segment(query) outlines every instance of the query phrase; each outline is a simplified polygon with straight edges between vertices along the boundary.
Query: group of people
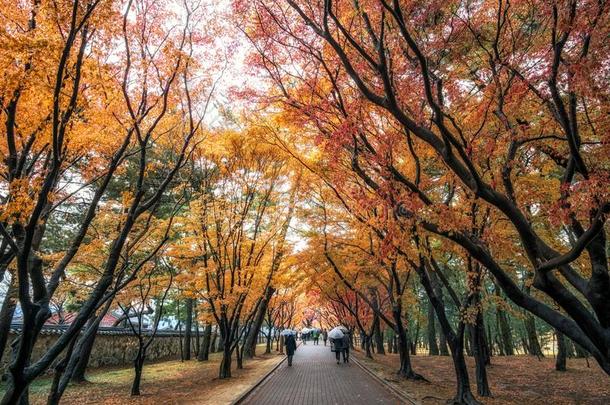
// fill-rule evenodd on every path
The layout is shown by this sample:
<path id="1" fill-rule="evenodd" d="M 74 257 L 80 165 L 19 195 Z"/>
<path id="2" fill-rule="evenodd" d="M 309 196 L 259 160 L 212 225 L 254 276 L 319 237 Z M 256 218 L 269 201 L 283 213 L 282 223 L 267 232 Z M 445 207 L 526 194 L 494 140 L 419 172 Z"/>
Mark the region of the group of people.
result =
<path id="1" fill-rule="evenodd" d="M 312 329 L 305 332 L 301 332 L 300 336 L 303 344 L 306 345 L 307 341 L 311 338 L 314 345 L 319 345 L 320 337 L 322 338 L 326 347 L 328 339 L 328 334 L 325 329 L 319 330 L 321 329 Z"/>
<path id="2" fill-rule="evenodd" d="M 349 359 L 350 337 L 349 332 L 345 332 L 341 338 L 330 338 L 331 352 L 335 353 L 337 364 L 340 364 L 341 354 L 343 358 L 343 363 L 348 363 Z M 319 330 L 315 329 L 305 333 L 301 333 L 300 337 L 304 345 L 311 335 L 314 345 L 318 345 L 321 336 L 326 347 L 329 339 L 328 333 L 325 329 Z M 297 336 L 294 334 L 289 334 L 285 336 L 284 343 L 289 367 L 291 367 L 294 354 L 297 347 Z"/>
<path id="3" fill-rule="evenodd" d="M 331 351 L 335 352 L 336 360 L 337 364 L 340 364 L 340 355 L 343 354 L 343 363 L 348 363 L 349 359 L 350 337 L 349 332 L 344 333 L 343 337 L 334 339 L 330 338 L 331 347 Z"/>

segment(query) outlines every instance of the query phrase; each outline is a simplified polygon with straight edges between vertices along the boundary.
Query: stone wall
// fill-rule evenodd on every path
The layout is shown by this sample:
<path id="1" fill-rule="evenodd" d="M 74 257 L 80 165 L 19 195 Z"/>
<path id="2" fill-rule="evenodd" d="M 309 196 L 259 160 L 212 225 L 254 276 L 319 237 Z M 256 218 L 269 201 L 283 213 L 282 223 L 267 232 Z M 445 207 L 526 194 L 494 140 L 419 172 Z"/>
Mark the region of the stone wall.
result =
<path id="1" fill-rule="evenodd" d="M 110 366 L 131 365 L 136 354 L 138 345 L 136 337 L 126 334 L 98 334 L 92 351 L 89 363 L 89 368 L 93 368 L 105 366 Z M 164 359 L 180 359 L 180 338 L 176 336 L 158 335 L 147 349 L 147 360 Z M 59 338 L 60 334 L 41 334 L 38 338 L 33 353 L 33 359 L 36 360 Z M 1 368 L 5 370 L 10 359 L 10 347 L 7 347 L 2 358 Z M 16 336 L 11 332 L 8 342 L 12 342 Z"/>

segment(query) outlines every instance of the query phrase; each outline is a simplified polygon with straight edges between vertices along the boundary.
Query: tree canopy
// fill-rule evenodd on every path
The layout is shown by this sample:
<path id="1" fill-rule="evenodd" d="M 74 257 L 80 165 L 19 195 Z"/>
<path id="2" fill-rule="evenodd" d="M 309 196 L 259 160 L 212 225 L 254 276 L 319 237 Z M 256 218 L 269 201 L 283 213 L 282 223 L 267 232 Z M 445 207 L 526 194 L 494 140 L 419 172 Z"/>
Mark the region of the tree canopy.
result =
<path id="1" fill-rule="evenodd" d="M 425 370 L 415 370 L 409 358 L 420 350 L 452 356 L 457 382 L 455 402 L 472 404 L 491 395 L 486 370 L 492 355 L 543 355 L 543 339 L 555 335 L 565 368 L 565 355 L 590 356 L 610 376 L 610 283 L 607 234 L 610 206 L 610 3 L 602 0 L 517 1 L 303 0 L 166 1 L 146 0 L 1 0 L 0 100 L 3 140 L 0 144 L 0 274 L 6 287 L 0 320 L 0 342 L 4 350 L 17 306 L 23 327 L 11 347 L 3 405 L 27 401 L 28 386 L 52 367 L 55 377 L 48 403 L 58 403 L 70 380 L 82 377 L 102 317 L 115 309 L 140 342 L 132 394 L 137 395 L 147 349 L 165 317 L 184 326 L 188 360 L 193 332 L 205 334 L 196 356 L 205 361 L 216 332 L 223 358 L 218 377 L 231 378 L 232 358 L 240 369 L 255 353 L 258 335 L 266 335 L 268 352 L 284 328 L 329 327 L 341 323 L 354 332 L 367 355 L 399 352 L 399 374 L 406 379 L 425 379 Z M 31 357 L 39 335 L 51 316 L 75 313 L 64 332 L 39 358 Z M 465 360 L 471 354 L 476 360 L 476 390 L 472 390 Z"/>

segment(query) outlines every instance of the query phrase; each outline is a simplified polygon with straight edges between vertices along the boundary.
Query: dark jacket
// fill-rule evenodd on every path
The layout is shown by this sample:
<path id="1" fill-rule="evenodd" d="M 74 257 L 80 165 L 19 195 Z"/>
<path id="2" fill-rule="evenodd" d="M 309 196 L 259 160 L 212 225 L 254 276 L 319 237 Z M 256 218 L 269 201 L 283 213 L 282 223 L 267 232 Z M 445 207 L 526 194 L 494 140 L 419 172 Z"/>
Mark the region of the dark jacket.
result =
<path id="1" fill-rule="evenodd" d="M 344 340 L 343 338 L 337 339 L 332 339 L 331 337 L 330 341 L 331 345 L 331 351 L 335 352 L 337 351 L 341 351 L 345 349 L 344 344 Z"/>
<path id="2" fill-rule="evenodd" d="M 284 343 L 286 347 L 286 351 L 287 355 L 294 355 L 294 353 L 296 349 L 296 341 L 294 335 L 290 335 L 286 336 L 285 341 Z"/>
<path id="3" fill-rule="evenodd" d="M 350 338 L 349 334 L 346 333 L 342 339 L 342 344 L 343 350 L 345 350 L 349 351 L 350 342 Z"/>

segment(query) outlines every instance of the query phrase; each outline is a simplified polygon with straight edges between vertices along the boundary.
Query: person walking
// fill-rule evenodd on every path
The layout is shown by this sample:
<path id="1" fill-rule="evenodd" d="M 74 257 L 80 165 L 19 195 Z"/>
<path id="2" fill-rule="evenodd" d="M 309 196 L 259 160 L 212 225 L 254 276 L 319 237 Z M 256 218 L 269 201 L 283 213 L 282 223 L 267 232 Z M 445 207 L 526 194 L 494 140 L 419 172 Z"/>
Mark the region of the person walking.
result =
<path id="1" fill-rule="evenodd" d="M 290 334 L 286 336 L 284 343 L 286 347 L 286 351 L 288 364 L 289 367 L 292 366 L 292 360 L 297 346 L 296 343 L 296 339 L 294 335 Z"/>
<path id="2" fill-rule="evenodd" d="M 343 346 L 344 342 L 344 338 L 343 337 L 341 338 L 335 338 L 337 339 L 332 338 L 330 339 L 331 351 L 335 353 L 336 361 L 337 364 L 340 364 L 340 359 L 341 353 L 344 353 L 344 347 Z M 345 354 L 344 354 L 344 358 L 345 358 Z"/>
<path id="3" fill-rule="evenodd" d="M 327 346 L 328 334 L 328 333 L 325 328 L 324 330 L 323 328 L 322 333 L 322 337 L 324 342 L 324 346 Z"/>
<path id="4" fill-rule="evenodd" d="M 343 351 L 342 349 L 343 357 L 343 362 L 345 363 L 349 363 L 349 359 L 350 339 L 350 335 L 348 331 L 347 333 L 345 333 L 342 339 L 341 338 L 342 342 Z M 339 356 L 337 353 L 337 361 L 339 361 Z"/>
<path id="5" fill-rule="evenodd" d="M 312 332 L 312 336 L 314 345 L 319 345 L 319 334 L 320 334 L 319 330 L 315 330 Z"/>

